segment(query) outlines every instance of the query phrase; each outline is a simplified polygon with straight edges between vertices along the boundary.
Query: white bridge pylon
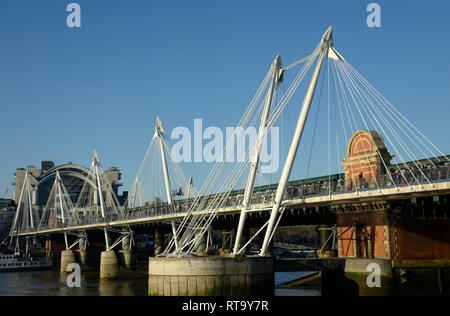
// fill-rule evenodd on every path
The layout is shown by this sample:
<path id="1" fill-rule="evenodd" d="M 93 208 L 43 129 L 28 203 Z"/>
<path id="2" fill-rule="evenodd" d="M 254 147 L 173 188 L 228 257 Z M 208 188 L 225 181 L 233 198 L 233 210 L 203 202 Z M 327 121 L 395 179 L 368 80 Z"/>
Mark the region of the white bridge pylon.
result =
<path id="1" fill-rule="evenodd" d="M 39 229 L 50 229 L 55 226 L 64 226 L 79 225 L 85 222 L 99 221 L 101 218 L 104 221 L 115 220 L 124 215 L 123 207 L 119 202 L 110 182 L 101 165 L 97 152 L 94 151 L 91 165 L 82 188 L 75 205 L 73 205 L 72 201 L 65 187 L 59 172 L 56 173 L 54 184 L 51 191 L 41 219 L 39 225 Z M 88 242 L 86 230 L 71 232 L 64 232 L 64 237 L 67 251 L 79 244 L 80 248 L 85 248 Z M 114 249 L 118 242 L 111 245 L 108 231 L 112 231 L 119 233 L 123 236 L 130 237 L 129 229 L 125 232 L 118 230 L 104 227 L 104 231 L 106 247 L 107 251 Z M 72 235 L 76 237 L 76 241 L 70 245 L 68 241 L 68 235 Z"/>
<path id="2" fill-rule="evenodd" d="M 436 168 L 435 160 L 442 164 L 448 164 L 450 160 L 388 101 L 361 75 L 354 69 L 334 47 L 332 28 L 330 25 L 312 54 L 286 67 L 281 67 L 281 60 L 278 55 L 237 127 L 242 128 L 258 124 L 260 128 L 255 145 L 247 146 L 247 154 L 253 158 L 248 161 L 232 163 L 217 162 L 177 229 L 178 245 L 170 243 L 163 254 L 170 256 L 190 256 L 203 235 L 207 233 L 219 210 L 224 209 L 230 199 L 230 194 L 238 185 L 246 180 L 245 189 L 241 202 L 241 213 L 233 249 L 234 255 L 240 255 L 251 244 L 258 234 L 265 232 L 259 255 L 265 256 L 284 212 L 287 188 L 301 143 L 307 121 L 316 91 L 320 92 L 310 150 L 309 162 L 302 164 L 302 169 L 309 171 L 314 142 L 324 145 L 328 143 L 328 178 L 327 193 L 330 199 L 337 193 L 352 190 L 358 195 L 358 191 L 367 188 L 377 189 L 379 194 L 383 194 L 383 189 L 395 187 L 400 192 L 400 186 L 408 185 L 412 191 L 423 189 L 425 185 L 432 185 L 430 173 L 418 162 L 424 158 L 429 159 L 430 165 Z M 242 236 L 246 221 L 247 213 L 252 210 L 255 177 L 258 171 L 261 148 L 270 132 L 310 69 L 313 69 L 305 94 L 291 143 L 272 202 L 269 220 L 243 245 Z M 354 173 L 361 173 L 357 184 L 353 179 L 331 179 L 331 175 L 343 174 L 343 158 L 347 155 L 339 144 L 347 144 L 351 136 L 363 130 L 371 140 L 360 143 L 351 168 L 355 168 Z M 317 122 L 320 117 L 320 105 L 323 99 L 327 100 L 328 108 L 327 122 L 321 130 L 327 134 L 324 140 L 315 140 Z M 281 81 L 286 81 L 285 72 L 299 65 L 303 65 L 287 90 L 282 94 L 277 87 Z M 364 165 L 365 161 L 379 161 L 381 165 L 376 172 Z M 229 149 L 241 135 L 234 133 L 223 152 L 223 158 Z M 336 192 L 332 185 L 332 181 L 342 180 L 341 191 Z M 385 142 L 390 151 L 376 146 Z M 412 171 L 406 164 L 410 160 L 414 166 Z M 392 168 L 396 168 L 398 173 L 394 177 Z M 320 76 L 320 90 L 318 89 Z"/>
<path id="3" fill-rule="evenodd" d="M 43 210 L 38 229 L 45 229 L 45 228 L 62 226 L 81 222 L 77 212 L 75 211 L 75 207 L 58 171 L 56 171 L 55 180 L 53 185 L 46 205 Z M 73 248 L 78 244 L 81 250 L 86 248 L 88 241 L 87 234 L 84 230 L 76 232 L 63 232 L 66 250 L 69 250 Z M 74 243 L 69 244 L 68 235 L 74 236 L 76 239 Z"/>
<path id="4" fill-rule="evenodd" d="M 179 164 L 173 161 L 171 154 L 171 149 L 160 119 L 157 116 L 154 134 L 152 140 L 149 145 L 134 182 L 131 195 L 129 199 L 128 209 L 132 211 L 137 208 L 145 206 L 154 206 L 157 214 L 159 208 L 161 213 L 175 212 L 174 202 L 176 198 L 181 199 L 187 199 L 197 194 L 196 190 L 193 183 L 192 177 L 187 180 Z M 177 230 L 178 223 L 172 220 L 170 224 L 172 228 L 173 237 L 172 241 L 176 244 L 176 248 L 178 243 Z"/>
<path id="5" fill-rule="evenodd" d="M 83 186 L 75 206 L 74 208 L 80 217 L 88 218 L 91 217 L 99 217 L 106 218 L 109 216 L 118 215 L 122 215 L 124 211 L 122 206 L 120 204 L 110 182 L 105 178 L 106 176 L 99 159 L 97 152 L 94 150 L 91 166 L 86 180 Z"/>
<path id="6" fill-rule="evenodd" d="M 191 207 L 179 228 L 179 233 L 183 232 L 179 246 L 174 249 L 171 255 L 181 256 L 188 255 L 194 250 L 201 237 L 209 230 L 212 222 L 218 213 L 210 210 L 220 210 L 227 202 L 231 192 L 245 173 L 245 169 L 250 168 L 242 204 L 242 210 L 233 251 L 235 255 L 240 254 L 248 245 L 241 246 L 241 239 L 247 212 L 251 207 L 254 184 L 260 158 L 261 148 L 267 136 L 295 91 L 301 83 L 316 57 L 319 56 L 319 61 L 314 73 L 304 104 L 304 109 L 302 110 L 300 127 L 297 128 L 294 139 L 298 146 L 314 92 L 323 59 L 328 53 L 328 47 L 331 42 L 331 26 L 325 34 L 320 44 L 311 55 L 285 68 L 281 68 L 281 59 L 278 55 L 240 122 L 236 126 L 244 128 L 258 121 L 256 117 L 260 114 L 259 126 L 260 126 L 255 147 L 247 148 L 247 154 L 253 158 L 242 163 L 236 163 L 232 166 L 219 161 L 214 167 L 205 183 L 198 197 Z M 303 63 L 303 67 L 286 93 L 281 96 L 281 101 L 272 109 L 275 90 L 284 76 L 284 72 Z M 287 183 L 295 156 L 296 146 L 292 146 L 282 179 Z M 275 219 L 273 215 L 266 232 L 267 236 L 264 241 L 263 249 L 267 248 L 268 239 L 272 234 Z M 246 136 L 235 134 L 231 138 L 224 150 L 224 155 L 229 148 L 234 145 L 234 139 Z M 280 184 L 278 189 L 283 191 L 277 195 L 280 206 L 286 184 Z M 192 216 L 193 211 L 201 212 L 203 208 L 208 209 L 208 213 Z M 169 255 L 173 245 L 169 244 L 165 252 Z M 206 200 L 200 196 L 210 196 L 214 192 L 213 197 Z M 278 214 L 279 208 L 274 207 L 273 213 Z M 222 185 L 218 188 L 214 185 L 218 183 Z M 261 255 L 265 255 L 265 250 L 261 250 Z"/>
<path id="7" fill-rule="evenodd" d="M 10 245 L 12 245 L 14 241 L 14 237 L 16 237 L 16 252 L 20 252 L 19 245 L 19 239 L 18 234 L 22 231 L 26 231 L 36 229 L 39 223 L 39 215 L 38 208 L 34 206 L 36 197 L 33 190 L 30 178 L 32 177 L 26 172 L 23 184 L 21 190 L 20 194 L 19 201 L 10 232 Z M 27 242 L 28 244 L 28 237 Z"/>
<path id="8" fill-rule="evenodd" d="M 56 173 L 55 180 L 49 195 L 46 206 L 44 208 L 41 219 L 39 224 L 39 228 L 46 227 L 58 226 L 60 224 L 65 224 L 72 221 L 77 221 L 77 214 L 73 212 L 74 206 L 58 171 Z M 69 248 L 68 238 L 66 232 L 64 232 L 64 237 L 66 249 L 67 251 Z"/>
<path id="9" fill-rule="evenodd" d="M 117 197 L 114 192 L 109 181 L 105 181 L 103 177 L 104 172 L 102 168 L 96 151 L 94 151 L 93 160 L 91 166 L 91 170 L 93 175 L 93 179 L 96 184 L 94 195 L 97 199 L 94 198 L 94 204 L 100 204 L 101 217 L 106 219 L 112 215 L 123 215 L 124 211 L 123 208 L 118 201 Z M 104 231 L 106 247 L 106 251 L 111 251 L 125 239 L 134 236 L 130 228 L 129 227 L 127 232 L 120 231 L 105 227 Z M 121 234 L 121 237 L 116 242 L 111 245 L 108 231 L 113 231 Z"/>
<path id="10" fill-rule="evenodd" d="M 162 125 L 161 119 L 157 118 L 153 137 L 147 149 L 146 153 L 135 178 L 128 204 L 128 209 L 132 209 L 150 205 L 160 206 L 164 204 L 172 205 L 176 199 L 188 199 L 197 194 L 192 178 L 187 179 L 179 164 L 173 161 L 171 154 L 171 148 Z"/>
<path id="11" fill-rule="evenodd" d="M 282 74 L 281 69 L 281 57 L 278 55 L 272 65 L 270 70 L 271 80 L 264 107 L 259 130 L 253 156 L 247 183 L 244 194 L 241 213 L 236 235 L 234 248 L 233 252 L 235 255 L 240 253 L 241 239 L 246 220 L 247 213 L 251 205 L 256 176 L 258 171 L 262 146 L 266 137 L 268 121 L 273 100 L 274 93 Z"/>
<path id="12" fill-rule="evenodd" d="M 281 176 L 276 193 L 273 207 L 266 231 L 262 247 L 260 252 L 260 256 L 265 256 L 267 249 L 272 238 L 276 227 L 276 222 L 279 216 L 281 205 L 286 188 L 292 169 L 293 165 L 304 129 L 311 105 L 315 92 L 318 79 L 324 59 L 328 54 L 330 49 L 333 45 L 332 31 L 332 27 L 330 26 L 323 36 L 319 46 L 319 54 L 317 63 L 309 86 L 302 107 L 289 152 Z"/>

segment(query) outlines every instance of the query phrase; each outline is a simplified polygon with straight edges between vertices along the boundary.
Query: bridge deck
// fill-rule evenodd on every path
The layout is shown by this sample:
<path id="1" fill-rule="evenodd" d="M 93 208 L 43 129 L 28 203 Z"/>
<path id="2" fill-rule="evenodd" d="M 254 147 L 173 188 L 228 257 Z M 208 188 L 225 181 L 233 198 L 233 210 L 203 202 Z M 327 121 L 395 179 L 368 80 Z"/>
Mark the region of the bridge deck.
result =
<path id="1" fill-rule="evenodd" d="M 380 189 L 376 188 L 365 189 L 357 191 L 345 192 L 337 192 L 330 194 L 296 197 L 285 200 L 283 205 L 287 208 L 308 208 L 318 206 L 326 206 L 385 201 L 446 194 L 450 193 L 450 179 L 430 183 L 412 186 L 404 185 L 396 187 L 393 186 Z M 150 207 L 146 209 L 142 207 L 139 211 L 131 212 L 127 212 L 125 215 L 112 219 L 97 218 L 89 223 L 59 225 L 56 227 L 22 231 L 14 235 L 23 236 L 41 235 L 53 233 L 84 230 L 101 229 L 107 227 L 120 227 L 162 222 L 181 219 L 189 212 L 185 211 L 177 212 L 172 212 L 164 214 L 151 214 L 153 209 Z M 219 215 L 239 214 L 241 210 L 241 205 L 234 205 L 217 209 L 194 211 L 191 215 L 210 214 L 215 212 Z M 266 212 L 272 210 L 272 202 L 254 204 L 250 212 Z"/>

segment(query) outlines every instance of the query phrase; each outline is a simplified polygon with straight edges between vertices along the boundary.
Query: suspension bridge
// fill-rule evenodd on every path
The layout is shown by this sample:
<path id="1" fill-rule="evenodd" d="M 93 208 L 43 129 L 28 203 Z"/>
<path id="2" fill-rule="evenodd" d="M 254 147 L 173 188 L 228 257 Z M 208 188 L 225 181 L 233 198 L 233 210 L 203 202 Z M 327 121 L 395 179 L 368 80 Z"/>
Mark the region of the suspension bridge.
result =
<path id="1" fill-rule="evenodd" d="M 310 55 L 284 67 L 278 54 L 225 147 L 217 153 L 217 161 L 200 189 L 195 188 L 192 180 L 171 157 L 171 146 L 158 117 L 154 134 L 134 182 L 132 192 L 126 205 L 121 205 L 104 176 L 98 154 L 94 153 L 91 167 L 78 200 L 72 201 L 58 172 L 46 206 L 40 210 L 33 202 L 33 186 L 26 175 L 9 239 L 10 246 L 19 247 L 20 237 L 64 235 L 65 254 L 75 248 L 86 249 L 90 232 L 95 230 L 103 232 L 105 244 L 105 258 L 114 258 L 113 250 L 121 245 L 123 251 L 132 251 L 135 227 L 147 224 L 166 227 L 171 236 L 164 242 L 155 236 L 158 258 L 189 259 L 212 245 L 211 234 L 218 220 L 230 218 L 228 230 L 235 230 L 229 249 L 234 259 L 245 257 L 249 246 L 259 242 L 259 258 L 267 258 L 277 228 L 287 219 L 297 218 L 297 224 L 311 212 L 335 214 L 338 227 L 334 236 L 338 240 L 338 257 L 365 257 L 389 259 L 400 263 L 415 259 L 433 260 L 450 259 L 447 237 L 441 235 L 430 240 L 431 231 L 448 228 L 448 196 L 450 192 L 450 159 L 351 65 L 335 47 L 331 26 Z M 289 110 L 288 104 L 295 103 L 297 94 L 302 89 L 304 96 L 297 123 L 290 136 L 291 142 L 277 183 L 268 185 L 260 171 L 262 150 L 274 126 L 284 125 L 283 118 Z M 434 222 L 421 222 L 415 239 L 428 247 L 444 249 L 439 258 L 434 254 L 421 256 L 421 249 L 413 255 L 405 238 L 415 232 L 410 223 L 417 220 L 406 213 L 420 210 L 423 218 L 432 208 Z M 328 162 L 328 174 L 318 179 L 291 181 L 296 162 L 301 158 L 299 152 L 306 156 L 300 167 L 309 171 L 311 161 Z M 239 143 L 247 144 L 245 150 L 238 153 L 240 159 L 230 162 L 223 158 Z M 243 130 L 250 126 L 259 126 L 256 141 L 247 143 Z M 323 229 L 321 250 L 330 249 L 330 229 Z M 104 278 L 113 277 L 117 273 L 114 267 L 105 268 Z M 161 294 L 154 282 L 150 276 L 150 291 Z M 313 148 L 322 148 L 319 158 L 313 157 Z M 249 225 L 254 230 L 253 235 L 249 235 Z M 315 113 L 314 121 L 307 119 Z M 311 143 L 305 138 L 310 133 Z M 74 260 L 70 255 L 66 262 Z M 318 126 L 322 118 L 325 123 Z"/>

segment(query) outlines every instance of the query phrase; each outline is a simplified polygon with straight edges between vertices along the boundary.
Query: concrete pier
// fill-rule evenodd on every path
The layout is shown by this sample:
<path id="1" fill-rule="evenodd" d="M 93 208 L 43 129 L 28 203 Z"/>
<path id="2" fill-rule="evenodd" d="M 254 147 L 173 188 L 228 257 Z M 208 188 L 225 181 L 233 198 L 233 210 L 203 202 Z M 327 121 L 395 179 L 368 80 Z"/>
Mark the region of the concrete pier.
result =
<path id="1" fill-rule="evenodd" d="M 60 272 L 65 273 L 67 272 L 67 266 L 72 263 L 76 263 L 74 251 L 70 250 L 66 250 L 61 252 L 61 257 Z"/>
<path id="2" fill-rule="evenodd" d="M 274 276 L 273 261 L 272 257 L 236 257 L 209 256 L 205 257 L 183 258 L 149 258 L 149 295 L 154 296 L 268 296 L 274 294 Z"/>
<path id="3" fill-rule="evenodd" d="M 206 237 L 207 239 L 206 233 L 200 237 L 195 246 L 194 249 L 195 254 L 199 255 L 203 255 L 207 253 L 206 244 L 207 244 Z"/>
<path id="4" fill-rule="evenodd" d="M 85 249 L 78 249 L 77 251 L 76 249 L 77 255 L 77 261 L 81 263 L 82 265 L 86 265 L 87 263 L 87 250 Z"/>
<path id="5" fill-rule="evenodd" d="M 104 251 L 101 253 L 100 264 L 100 279 L 115 279 L 118 277 L 119 271 L 119 267 L 117 257 L 114 251 Z"/>
<path id="6" fill-rule="evenodd" d="M 131 250 L 119 250 L 118 256 L 120 265 L 125 267 L 129 269 L 135 270 L 136 266 L 136 260 L 134 252 Z"/>
<path id="7" fill-rule="evenodd" d="M 163 230 L 159 227 L 156 227 L 154 230 L 154 254 L 155 256 L 161 254 L 164 250 L 164 234 Z"/>

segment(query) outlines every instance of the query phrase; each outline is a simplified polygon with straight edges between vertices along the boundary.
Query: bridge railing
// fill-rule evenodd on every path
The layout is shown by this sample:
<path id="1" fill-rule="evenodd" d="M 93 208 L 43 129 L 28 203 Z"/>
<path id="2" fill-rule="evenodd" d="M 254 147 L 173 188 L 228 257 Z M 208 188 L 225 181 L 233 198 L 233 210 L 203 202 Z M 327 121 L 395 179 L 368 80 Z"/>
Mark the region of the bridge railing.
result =
<path id="1" fill-rule="evenodd" d="M 420 185 L 438 181 L 450 180 L 450 165 L 442 165 L 434 168 L 430 168 L 399 170 L 391 171 L 378 179 L 371 179 L 368 181 L 363 177 L 356 179 L 334 179 L 331 181 L 322 181 L 315 183 L 287 187 L 286 199 L 299 198 L 317 195 L 335 194 L 352 192 L 360 190 L 388 188 L 398 186 Z"/>
<path id="2" fill-rule="evenodd" d="M 398 170 L 390 170 L 389 173 L 376 180 L 366 181 L 364 177 L 346 180 L 333 178 L 331 181 L 321 181 L 314 183 L 298 185 L 292 185 L 287 188 L 285 195 L 286 200 L 298 199 L 313 196 L 347 193 L 362 190 L 389 188 L 397 186 L 421 185 L 433 182 L 450 180 L 450 164 L 437 166 L 432 168 Z M 184 215 L 192 204 L 188 203 L 174 205 L 161 205 L 157 206 L 149 205 L 144 206 L 127 210 L 119 214 L 109 214 L 105 218 L 96 216 L 80 216 L 76 219 L 70 220 L 64 224 L 61 222 L 54 222 L 50 225 L 40 226 L 37 228 L 32 228 L 20 229 L 14 233 L 32 233 L 37 231 L 54 230 L 70 227 L 96 225 L 114 222 L 117 223 L 144 218 L 153 218 L 168 215 Z M 276 190 L 275 188 L 264 192 L 257 192 L 253 195 L 252 204 L 272 205 Z M 242 204 L 243 193 L 228 197 L 225 201 L 223 207 L 236 208 L 240 208 Z"/>

